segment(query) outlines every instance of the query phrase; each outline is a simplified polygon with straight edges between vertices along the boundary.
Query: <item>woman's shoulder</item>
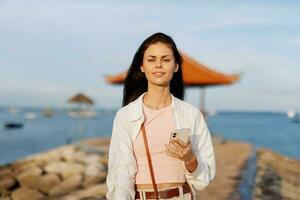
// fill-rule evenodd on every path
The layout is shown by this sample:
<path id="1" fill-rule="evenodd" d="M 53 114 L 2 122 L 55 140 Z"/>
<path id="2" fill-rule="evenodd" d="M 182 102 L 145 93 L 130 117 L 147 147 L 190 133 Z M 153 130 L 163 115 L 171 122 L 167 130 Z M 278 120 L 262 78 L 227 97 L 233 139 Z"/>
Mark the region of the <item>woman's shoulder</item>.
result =
<path id="1" fill-rule="evenodd" d="M 200 109 L 195 106 L 189 102 L 188 102 L 184 100 L 178 99 L 178 101 L 180 105 L 180 109 L 182 109 L 184 113 L 188 114 L 192 114 L 195 115 L 199 114 L 200 111 L 201 113 Z"/>

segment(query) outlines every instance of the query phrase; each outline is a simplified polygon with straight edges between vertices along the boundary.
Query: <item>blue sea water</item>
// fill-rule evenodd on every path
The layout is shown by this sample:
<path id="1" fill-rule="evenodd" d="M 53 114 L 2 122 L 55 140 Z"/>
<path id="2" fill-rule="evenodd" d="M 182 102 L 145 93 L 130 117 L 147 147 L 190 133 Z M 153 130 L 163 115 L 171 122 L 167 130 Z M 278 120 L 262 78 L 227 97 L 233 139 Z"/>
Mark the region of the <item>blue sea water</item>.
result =
<path id="1" fill-rule="evenodd" d="M 271 149 L 274 151 L 282 154 L 296 159 L 300 159 L 300 123 L 294 123 L 287 117 L 285 113 L 261 112 L 220 112 L 215 116 L 208 119 L 208 124 L 211 132 L 221 136 L 227 139 L 249 142 L 258 148 L 263 147 Z"/>
<path id="2" fill-rule="evenodd" d="M 9 113 L 6 108 L 0 108 L 0 164 L 6 164 L 26 156 L 43 151 L 84 138 L 110 136 L 114 117 L 116 110 L 97 110 L 98 114 L 96 118 L 86 119 L 78 119 L 69 117 L 65 110 L 55 110 L 55 114 L 51 117 L 47 117 L 43 115 L 42 109 L 23 108 L 19 113 L 15 114 Z M 265 147 L 293 158 L 300 159 L 300 123 L 293 123 L 288 119 L 284 113 L 258 112 L 221 112 L 216 115 L 208 118 L 207 120 L 210 131 L 227 139 L 243 141 L 249 142 L 257 147 Z M 4 128 L 3 124 L 10 121 L 17 122 L 22 122 L 25 126 L 21 129 L 8 130 Z M 32 120 L 24 119 L 24 114 L 28 112 L 33 112 L 37 114 L 37 118 Z"/>

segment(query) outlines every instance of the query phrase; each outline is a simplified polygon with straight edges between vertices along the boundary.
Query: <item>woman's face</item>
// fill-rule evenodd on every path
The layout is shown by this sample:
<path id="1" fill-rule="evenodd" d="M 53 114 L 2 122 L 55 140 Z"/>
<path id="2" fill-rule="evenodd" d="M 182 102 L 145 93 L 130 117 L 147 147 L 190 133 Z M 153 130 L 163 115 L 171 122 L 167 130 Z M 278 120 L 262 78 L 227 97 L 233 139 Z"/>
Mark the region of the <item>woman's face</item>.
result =
<path id="1" fill-rule="evenodd" d="M 172 51 L 166 44 L 159 42 L 149 46 L 145 51 L 144 54 L 142 66 L 140 68 L 143 73 L 145 73 L 145 75 L 148 81 L 148 83 L 155 85 L 162 86 L 169 86 L 169 84 L 173 76 L 173 72 L 177 72 L 178 68 L 178 64 L 176 64 L 174 56 Z"/>

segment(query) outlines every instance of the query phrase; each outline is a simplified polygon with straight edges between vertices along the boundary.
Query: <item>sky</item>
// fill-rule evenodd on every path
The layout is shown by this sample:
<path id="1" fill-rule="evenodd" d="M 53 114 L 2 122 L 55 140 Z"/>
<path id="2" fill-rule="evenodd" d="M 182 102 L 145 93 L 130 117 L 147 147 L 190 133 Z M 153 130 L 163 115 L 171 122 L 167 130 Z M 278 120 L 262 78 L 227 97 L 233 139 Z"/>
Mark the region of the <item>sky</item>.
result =
<path id="1" fill-rule="evenodd" d="M 123 87 L 109 84 L 105 82 L 105 75 L 112 75 L 127 70 L 135 52 L 144 39 L 156 32 L 163 32 L 171 36 L 175 41 L 179 49 L 195 59 L 213 69 L 226 74 L 242 73 L 240 82 L 229 86 L 207 87 L 206 92 L 206 109 L 211 110 L 254 111 L 285 111 L 289 109 L 300 110 L 300 1 L 273 1 L 232 1 L 228 0 L 218 1 L 137 1 L 65 0 L 46 0 L 42 1 L 34 0 L 0 0 L 0 106 L 64 107 L 68 105 L 66 101 L 76 93 L 82 92 L 91 97 L 99 108 L 119 108 L 121 104 Z M 200 106 L 200 88 L 186 89 L 185 100 L 196 106 Z"/>

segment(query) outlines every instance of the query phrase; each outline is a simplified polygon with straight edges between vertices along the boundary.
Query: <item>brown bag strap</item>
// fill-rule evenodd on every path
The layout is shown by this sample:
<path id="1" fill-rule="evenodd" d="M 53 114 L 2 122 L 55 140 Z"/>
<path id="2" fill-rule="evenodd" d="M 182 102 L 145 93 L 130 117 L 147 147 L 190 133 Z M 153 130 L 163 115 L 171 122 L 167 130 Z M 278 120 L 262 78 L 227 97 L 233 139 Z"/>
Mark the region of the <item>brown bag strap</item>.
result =
<path id="1" fill-rule="evenodd" d="M 157 185 L 156 185 L 153 169 L 152 162 L 149 150 L 148 145 L 144 124 L 143 122 L 141 129 L 142 127 L 142 131 L 144 142 L 144 144 L 147 156 L 148 163 L 151 177 L 152 184 L 153 186 L 156 199 L 157 200 L 159 200 L 158 195 Z"/>

